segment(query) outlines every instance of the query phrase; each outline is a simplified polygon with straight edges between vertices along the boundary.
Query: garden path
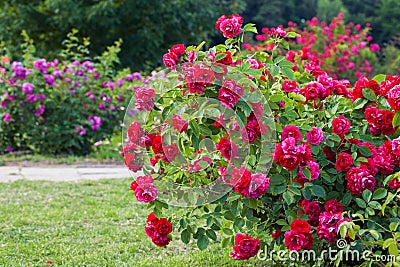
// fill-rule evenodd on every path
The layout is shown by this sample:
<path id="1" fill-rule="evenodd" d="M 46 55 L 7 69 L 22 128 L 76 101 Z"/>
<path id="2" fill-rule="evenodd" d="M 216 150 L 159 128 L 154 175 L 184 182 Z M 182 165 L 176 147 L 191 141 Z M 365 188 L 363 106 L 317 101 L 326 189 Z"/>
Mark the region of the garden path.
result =
<path id="1" fill-rule="evenodd" d="M 76 166 L 62 165 L 36 166 L 4 166 L 0 167 L 0 182 L 10 182 L 18 180 L 37 180 L 60 181 L 95 180 L 109 178 L 126 178 L 130 177 L 130 171 L 122 164 L 120 165 L 74 165 Z M 135 174 L 135 176 L 143 174 L 140 172 Z"/>

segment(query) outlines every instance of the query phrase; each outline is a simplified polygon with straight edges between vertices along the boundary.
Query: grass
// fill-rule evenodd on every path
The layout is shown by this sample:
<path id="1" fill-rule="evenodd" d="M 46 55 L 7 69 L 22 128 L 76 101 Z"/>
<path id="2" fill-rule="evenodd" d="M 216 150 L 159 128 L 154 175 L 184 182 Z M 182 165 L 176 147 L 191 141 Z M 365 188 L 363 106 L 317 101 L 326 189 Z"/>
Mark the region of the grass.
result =
<path id="1" fill-rule="evenodd" d="M 212 244 L 206 251 L 200 251 L 191 243 L 185 246 L 179 239 L 179 233 L 173 232 L 174 239 L 167 248 L 159 248 L 153 245 L 143 230 L 146 218 L 149 212 L 144 204 L 137 202 L 129 190 L 130 179 L 108 179 L 97 181 L 63 182 L 31 181 L 18 181 L 11 183 L 0 183 L 0 266 L 46 266 L 46 261 L 51 261 L 53 266 L 205 266 L 262 266 L 262 262 L 255 259 L 246 262 L 229 259 L 230 248 L 223 250 L 219 244 Z M 172 212 L 180 212 L 180 210 L 173 210 Z"/>

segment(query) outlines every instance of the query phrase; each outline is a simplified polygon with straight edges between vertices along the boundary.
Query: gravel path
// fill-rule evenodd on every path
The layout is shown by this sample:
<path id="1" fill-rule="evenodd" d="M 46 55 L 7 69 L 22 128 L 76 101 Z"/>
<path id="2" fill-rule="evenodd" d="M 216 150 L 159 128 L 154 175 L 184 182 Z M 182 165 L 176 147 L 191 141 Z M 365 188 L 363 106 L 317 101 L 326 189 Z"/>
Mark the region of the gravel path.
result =
<path id="1" fill-rule="evenodd" d="M 36 166 L 38 167 L 30 166 L 6 166 L 0 167 L 0 182 L 10 182 L 18 180 L 37 180 L 60 181 L 95 180 L 109 178 L 126 178 L 131 177 L 130 171 L 123 165 L 78 166 L 58 165 L 53 165 L 51 166 Z M 135 176 L 142 174 L 140 173 L 136 173 Z"/>

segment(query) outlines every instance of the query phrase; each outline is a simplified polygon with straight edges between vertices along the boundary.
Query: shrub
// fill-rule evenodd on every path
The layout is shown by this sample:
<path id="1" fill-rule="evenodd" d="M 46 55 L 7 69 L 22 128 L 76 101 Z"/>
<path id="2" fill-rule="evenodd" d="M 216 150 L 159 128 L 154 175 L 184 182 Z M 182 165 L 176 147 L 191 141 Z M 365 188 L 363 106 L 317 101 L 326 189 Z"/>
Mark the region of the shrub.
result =
<path id="1" fill-rule="evenodd" d="M 69 34 L 68 39 L 64 42 L 65 48 L 58 58 L 50 62 L 42 58 L 38 59 L 34 57 L 35 48 L 30 40 L 26 38 L 24 60 L 20 62 L 11 62 L 7 56 L 3 56 L 0 66 L 1 74 L 0 84 L 2 93 L 0 97 L 1 106 L 0 137 L 0 151 L 27 150 L 43 154 L 85 154 L 90 153 L 95 142 L 111 137 L 114 131 L 119 128 L 123 119 L 124 109 L 128 100 L 124 95 L 132 91 L 135 84 L 142 84 L 140 74 L 130 74 L 128 70 L 124 70 L 118 73 L 114 70 L 115 64 L 119 62 L 117 54 L 120 49 L 120 41 L 116 43 L 100 56 L 92 60 L 88 56 L 88 49 L 89 41 L 86 39 L 81 42 L 76 36 L 76 31 Z"/>
<path id="2" fill-rule="evenodd" d="M 186 244 L 194 240 L 200 250 L 207 248 L 210 242 L 220 242 L 223 247 L 232 246 L 231 257 L 238 260 L 246 260 L 261 253 L 268 264 L 305 266 L 370 264 L 381 256 L 398 256 L 399 243 L 400 141 L 400 76 L 377 75 L 370 80 L 362 76 L 353 87 L 347 80 L 338 80 L 320 69 L 319 65 L 306 62 L 305 67 L 294 70 L 295 64 L 285 58 L 289 38 L 302 38 L 296 33 L 277 28 L 271 36 L 271 41 L 279 52 L 271 55 L 259 50 L 249 52 L 240 50 L 243 34 L 257 31 L 253 24 L 242 26 L 243 20 L 239 15 L 221 16 L 215 26 L 227 39 L 225 43 L 200 52 L 201 46 L 184 48 L 181 44 L 173 47 L 162 58 L 168 69 L 161 73 L 165 78 L 138 89 L 128 108 L 123 135 L 126 142 L 122 152 L 126 166 L 133 172 L 143 170 L 144 174 L 132 181 L 131 188 L 137 201 L 148 202 L 150 213 L 144 230 L 157 246 L 164 246 L 180 238 Z M 168 212 L 169 206 L 182 206 L 188 211 L 183 217 Z"/>

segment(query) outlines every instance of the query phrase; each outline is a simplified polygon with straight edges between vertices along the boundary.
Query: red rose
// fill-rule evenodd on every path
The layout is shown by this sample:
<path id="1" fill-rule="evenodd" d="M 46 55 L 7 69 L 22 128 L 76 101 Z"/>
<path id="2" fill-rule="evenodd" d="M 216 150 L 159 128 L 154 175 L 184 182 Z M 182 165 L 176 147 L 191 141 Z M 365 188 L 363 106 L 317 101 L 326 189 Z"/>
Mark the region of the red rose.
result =
<path id="1" fill-rule="evenodd" d="M 304 212 L 309 216 L 307 221 L 310 225 L 315 226 L 319 225 L 318 224 L 318 219 L 321 212 L 321 210 L 320 206 L 318 202 L 308 201 L 304 206 Z"/>
<path id="2" fill-rule="evenodd" d="M 307 100 L 313 100 L 322 99 L 324 95 L 325 90 L 326 91 L 324 87 L 321 83 L 317 82 L 309 82 L 305 87 L 300 90 L 300 92 L 306 99 Z"/>
<path id="3" fill-rule="evenodd" d="M 285 80 L 282 85 L 282 89 L 287 93 L 293 92 L 297 92 L 299 88 L 296 82 L 297 81 L 293 81 Z"/>
<path id="4" fill-rule="evenodd" d="M 241 33 L 241 23 L 239 23 L 239 21 L 235 19 L 224 19 L 219 25 L 219 29 L 225 38 L 233 38 Z"/>
<path id="5" fill-rule="evenodd" d="M 281 229 L 277 229 L 276 231 L 271 233 L 272 238 L 275 240 L 277 240 L 279 236 L 280 236 L 282 232 Z"/>
<path id="6" fill-rule="evenodd" d="M 226 137 L 224 137 L 220 139 L 219 143 L 216 144 L 216 149 L 220 151 L 223 157 L 229 160 L 233 157 L 234 159 L 237 155 L 238 151 L 237 145 L 229 141 Z"/>
<path id="7" fill-rule="evenodd" d="M 396 179 L 391 180 L 388 182 L 388 186 L 393 189 L 397 189 L 396 190 L 400 188 L 400 179 L 398 178 L 394 178 Z"/>
<path id="8" fill-rule="evenodd" d="M 385 174 L 392 174 L 394 170 L 394 163 L 391 157 L 391 155 L 375 155 L 373 158 L 376 168 L 378 169 L 380 173 Z"/>
<path id="9" fill-rule="evenodd" d="M 168 146 L 164 146 L 163 150 L 165 155 L 168 160 L 172 160 L 173 159 L 177 156 L 178 156 L 179 152 L 178 146 L 176 144 L 172 144 Z"/>
<path id="10" fill-rule="evenodd" d="M 252 257 L 256 256 L 260 248 L 259 244 L 260 240 L 257 238 L 253 238 L 246 234 L 237 233 L 235 239 L 235 244 L 233 248 L 233 252 L 230 253 L 230 257 L 237 260 L 246 260 Z"/>
<path id="11" fill-rule="evenodd" d="M 171 68 L 175 66 L 176 66 L 178 60 L 178 56 L 174 52 L 170 52 L 163 55 L 163 62 L 166 68 Z"/>
<path id="12" fill-rule="evenodd" d="M 232 64 L 232 54 L 228 51 L 224 52 L 219 52 L 215 55 L 223 54 L 227 55 L 223 58 L 217 61 L 216 62 L 216 63 L 220 63 L 225 65 L 229 65 Z"/>
<path id="13" fill-rule="evenodd" d="M 173 128 L 179 132 L 179 133 L 186 132 L 188 128 L 188 123 L 178 115 L 174 115 L 172 118 L 172 122 Z"/>
<path id="14" fill-rule="evenodd" d="M 393 88 L 395 86 L 400 84 L 400 75 L 388 75 L 385 81 L 381 83 L 381 87 L 380 92 L 381 95 L 386 97 L 389 90 Z"/>
<path id="15" fill-rule="evenodd" d="M 153 214 L 155 213 L 150 213 L 146 221 L 147 225 L 145 227 L 145 231 L 147 235 L 151 238 L 153 243 L 158 246 L 162 247 L 168 245 L 171 240 L 172 239 L 167 236 L 172 232 L 172 224 L 165 218 L 158 218 Z"/>
<path id="16" fill-rule="evenodd" d="M 185 53 L 185 48 L 184 44 L 177 44 L 173 46 L 172 47 L 170 50 L 177 55 L 180 55 Z"/>
<path id="17" fill-rule="evenodd" d="M 137 147 L 135 144 L 131 143 L 127 143 L 122 149 L 120 152 L 120 154 L 123 158 L 125 155 L 125 154 L 130 153 L 134 153 L 136 151 Z"/>
<path id="18" fill-rule="evenodd" d="M 329 200 L 325 203 L 324 207 L 326 212 L 333 214 L 338 213 L 342 213 L 343 211 L 343 207 L 341 203 L 335 200 Z"/>
<path id="19" fill-rule="evenodd" d="M 287 139 L 285 138 L 291 137 L 298 141 L 301 140 L 302 140 L 303 137 L 301 133 L 300 132 L 298 127 L 293 125 L 287 125 L 289 126 L 285 126 L 282 131 L 282 140 Z"/>
<path id="20" fill-rule="evenodd" d="M 222 15 L 222 16 L 218 18 L 217 23 L 216 21 L 215 29 L 219 31 L 220 30 L 220 26 L 221 22 L 222 22 L 228 18 L 224 15 Z"/>
<path id="21" fill-rule="evenodd" d="M 138 164 L 135 160 L 135 154 L 129 153 L 125 153 L 124 156 L 124 163 L 131 171 L 136 172 L 142 169 L 142 165 Z"/>
<path id="22" fill-rule="evenodd" d="M 152 148 L 153 152 L 157 154 L 158 153 L 162 153 L 163 151 L 162 137 L 160 136 L 155 136 L 152 140 Z"/>
<path id="23" fill-rule="evenodd" d="M 342 137 L 343 138 L 346 133 L 348 133 L 349 130 L 351 125 L 350 121 L 342 115 L 333 120 L 332 123 L 332 133 L 336 134 Z"/>
<path id="24" fill-rule="evenodd" d="M 346 189 L 350 191 L 351 194 L 358 196 L 362 194 L 365 189 L 369 189 L 371 192 L 374 191 L 376 181 L 375 179 L 365 168 L 361 167 L 353 167 L 347 172 L 346 176 L 347 182 Z"/>
<path id="25" fill-rule="evenodd" d="M 374 93 L 378 96 L 380 93 L 380 89 L 379 85 L 376 81 L 372 80 L 370 81 L 365 77 L 360 77 L 358 81 L 356 83 L 353 90 L 350 93 L 350 97 L 353 102 L 357 99 L 359 98 L 363 98 L 364 97 L 362 91 L 363 89 L 368 88 L 374 91 Z"/>
<path id="26" fill-rule="evenodd" d="M 154 212 L 151 212 L 148 216 L 146 220 L 146 223 L 151 224 L 156 224 L 156 223 L 159 219 L 155 216 Z"/>
<path id="27" fill-rule="evenodd" d="M 163 235 L 167 235 L 171 233 L 172 231 L 172 224 L 165 218 L 160 218 L 155 224 L 156 230 L 158 234 Z"/>
<path id="28" fill-rule="evenodd" d="M 387 94 L 387 98 L 388 102 L 392 109 L 396 111 L 400 111 L 400 85 L 396 85 L 392 89 L 391 88 Z"/>
<path id="29" fill-rule="evenodd" d="M 335 168 L 336 170 L 341 171 L 346 171 L 350 169 L 353 163 L 353 159 L 351 155 L 347 153 L 343 152 L 341 153 L 340 153 L 336 161 Z"/>
<path id="30" fill-rule="evenodd" d="M 298 251 L 302 249 L 311 249 L 313 244 L 314 239 L 313 238 L 311 234 L 312 233 L 303 233 L 293 230 L 290 231 L 285 233 L 285 242 L 286 248 L 287 246 L 290 251 Z"/>
<path id="31" fill-rule="evenodd" d="M 309 233 L 311 230 L 311 228 L 307 221 L 298 219 L 295 219 L 291 224 L 290 226 L 291 230 L 294 230 L 300 233 Z"/>
<path id="32" fill-rule="evenodd" d="M 143 131 L 139 122 L 135 121 L 131 123 L 128 129 L 127 136 L 128 134 L 128 139 L 133 143 L 137 145 L 139 142 L 141 135 L 142 137 Z"/>
<path id="33" fill-rule="evenodd" d="M 163 247 L 168 245 L 172 239 L 166 236 L 160 235 L 156 235 L 153 239 L 152 237 L 152 242 L 156 245 L 160 247 Z"/>
<path id="34" fill-rule="evenodd" d="M 240 170 L 236 168 L 232 170 L 232 176 L 230 182 L 234 187 L 234 191 L 246 197 L 250 196 L 249 195 L 249 188 L 251 180 L 251 172 L 244 167 L 243 166 Z"/>

